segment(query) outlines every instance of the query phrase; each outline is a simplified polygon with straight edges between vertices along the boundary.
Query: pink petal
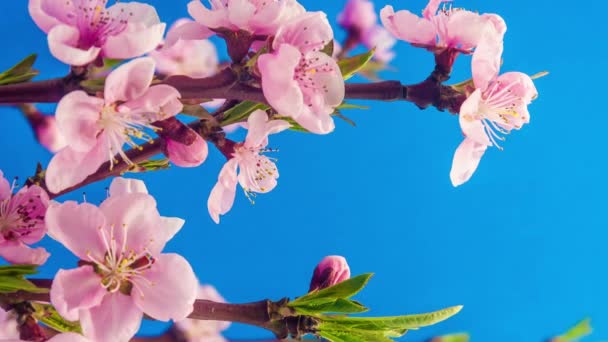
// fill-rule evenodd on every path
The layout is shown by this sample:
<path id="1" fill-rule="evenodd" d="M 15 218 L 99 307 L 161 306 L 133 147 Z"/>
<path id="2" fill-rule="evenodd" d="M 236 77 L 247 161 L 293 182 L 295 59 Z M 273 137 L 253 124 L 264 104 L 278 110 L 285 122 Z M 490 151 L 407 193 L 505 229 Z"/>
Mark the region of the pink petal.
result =
<path id="1" fill-rule="evenodd" d="M 333 132 L 335 128 L 335 124 L 333 120 L 329 114 L 323 113 L 315 113 L 308 108 L 309 107 L 304 107 L 302 111 L 293 119 L 304 128 L 309 131 L 316 134 L 327 134 Z"/>
<path id="2" fill-rule="evenodd" d="M 127 101 L 136 99 L 144 94 L 149 88 L 154 76 L 155 64 L 154 60 L 149 57 L 142 57 L 122 65 L 110 73 L 106 80 L 105 85 L 104 95 L 106 103 L 109 104 L 121 101 Z"/>
<path id="3" fill-rule="evenodd" d="M 238 180 L 242 187 L 248 191 L 260 193 L 266 193 L 272 190 L 276 187 L 279 174 L 275 164 L 266 156 L 261 155 L 252 160 L 245 160 L 239 165 L 240 171 L 238 175 Z M 272 170 L 270 171 L 265 170 L 261 172 L 269 173 L 263 177 L 259 176 L 260 169 L 260 165 L 264 166 L 264 169 Z"/>
<path id="4" fill-rule="evenodd" d="M 200 135 L 196 134 L 196 139 L 192 144 L 188 145 L 182 144 L 173 140 L 169 139 L 166 140 L 166 153 L 173 164 L 182 167 L 195 167 L 201 165 L 206 160 L 208 153 L 208 147 L 206 142 Z"/>
<path id="5" fill-rule="evenodd" d="M 447 1 L 443 0 L 429 0 L 428 4 L 427 5 L 423 11 L 423 17 L 427 19 L 429 19 L 434 16 L 437 12 L 441 3 Z"/>
<path id="6" fill-rule="evenodd" d="M 98 121 L 104 106 L 104 100 L 99 98 L 90 96 L 85 91 L 73 91 L 62 98 L 57 107 L 56 112 L 56 116 L 57 124 L 61 133 L 69 143 L 70 148 L 76 151 L 83 152 L 89 152 L 96 144 L 98 135 L 102 129 L 99 125 Z"/>
<path id="7" fill-rule="evenodd" d="M 278 28 L 284 25 L 288 22 L 297 17 L 303 15 L 306 11 L 296 0 L 283 0 L 279 1 L 266 2 L 264 6 L 258 8 L 256 13 L 249 22 L 249 25 L 254 33 L 261 35 L 267 35 L 272 36 L 276 35 Z"/>
<path id="8" fill-rule="evenodd" d="M 46 184 L 49 190 L 53 193 L 58 193 L 83 181 L 90 175 L 97 171 L 101 165 L 109 159 L 108 148 L 105 141 L 105 137 L 102 135 L 96 146 L 90 152 L 79 152 L 75 151 L 69 147 L 66 147 L 53 156 L 47 168 L 45 175 Z"/>
<path id="9" fill-rule="evenodd" d="M 161 217 L 160 222 L 161 229 L 160 227 L 159 235 L 163 235 L 162 239 L 168 241 L 172 239 L 181 229 L 185 223 L 185 220 L 177 217 Z"/>
<path id="10" fill-rule="evenodd" d="M 47 210 L 45 221 L 48 231 L 49 236 L 63 245 L 82 260 L 90 260 L 89 254 L 99 260 L 104 258 L 106 249 L 99 235 L 99 229 L 106 226 L 106 220 L 100 209 L 93 205 L 87 203 L 79 204 L 73 201 L 68 201 L 61 204 L 52 204 Z"/>
<path id="11" fill-rule="evenodd" d="M 59 20 L 45 12 L 41 5 L 44 0 L 29 0 L 28 7 L 29 13 L 33 20 L 40 29 L 46 33 L 47 33 L 55 26 L 61 24 Z"/>
<path id="12" fill-rule="evenodd" d="M 80 314 L 80 318 L 83 334 L 93 341 L 129 341 L 138 331 L 143 317 L 143 313 L 134 303 L 131 297 L 124 295 L 119 292 L 106 295 L 100 305 L 87 310 L 81 310 Z"/>
<path id="13" fill-rule="evenodd" d="M 464 10 L 460 10 L 452 13 L 449 17 L 446 25 L 447 29 L 448 39 L 447 44 L 451 46 L 459 46 L 463 49 L 468 49 L 476 47 L 484 31 L 484 28 L 487 24 L 487 20 L 482 19 L 479 14 Z"/>
<path id="14" fill-rule="evenodd" d="M 2 201 L 11 197 L 12 195 L 12 189 L 10 184 L 6 178 L 4 178 L 4 174 L 0 169 L 0 201 Z"/>
<path id="15" fill-rule="evenodd" d="M 463 134 L 468 138 L 480 144 L 491 146 L 492 144 L 485 130 L 485 128 L 478 114 L 480 104 L 482 100 L 481 95 L 481 91 L 477 89 L 464 101 L 460 108 L 459 121 Z"/>
<path id="16" fill-rule="evenodd" d="M 10 208 L 21 208 L 27 211 L 27 215 L 28 221 L 21 224 L 27 225 L 29 233 L 18 237 L 20 241 L 27 244 L 32 244 L 41 240 L 46 233 L 44 218 L 49 202 L 48 194 L 40 187 L 36 185 L 22 187 L 12 198 L 10 202 Z"/>
<path id="17" fill-rule="evenodd" d="M 199 23 L 208 28 L 218 28 L 223 27 L 228 28 L 232 28 L 228 20 L 228 14 L 227 10 L 223 9 L 215 10 L 210 10 L 203 5 L 200 0 L 192 0 L 188 5 L 188 13 Z"/>
<path id="18" fill-rule="evenodd" d="M 487 89 L 489 84 L 496 78 L 499 72 L 501 63 L 501 57 L 503 50 L 503 44 L 502 39 L 500 39 L 494 35 L 495 30 L 486 30 L 484 34 L 480 39 L 479 43 L 472 57 L 472 74 L 475 87 L 483 91 Z"/>
<path id="19" fill-rule="evenodd" d="M 183 109 L 183 104 L 178 100 L 181 96 L 177 90 L 171 86 L 165 85 L 156 85 L 149 88 L 139 97 L 125 103 L 119 108 L 126 107 L 130 109 L 130 115 L 139 115 L 149 122 L 160 121 L 176 115 Z"/>
<path id="20" fill-rule="evenodd" d="M 20 242 L 5 241 L 7 242 L 0 243 L 0 256 L 12 264 L 20 264 L 41 265 L 45 263 L 50 255 L 43 247 L 35 248 L 31 248 Z"/>
<path id="21" fill-rule="evenodd" d="M 508 72 L 498 76 L 497 81 L 504 87 L 510 86 L 509 88 L 513 94 L 521 98 L 524 102 L 524 103 L 528 104 L 534 99 L 538 96 L 538 92 L 534 84 L 532 79 L 526 74 L 519 72 Z"/>
<path id="22" fill-rule="evenodd" d="M 131 193 L 118 196 L 111 196 L 102 203 L 100 207 L 106 218 L 108 227 L 114 226 L 114 235 L 117 241 L 123 241 L 126 233 L 126 247 L 136 253 L 142 252 L 145 248 L 153 256 L 159 254 L 166 244 L 165 235 L 159 232 L 161 228 L 161 218 L 156 207 L 156 202 L 153 197 L 147 194 L 139 193 Z"/>
<path id="23" fill-rule="evenodd" d="M 110 17 L 119 17 L 121 13 L 126 12 L 131 14 L 128 20 L 128 24 L 126 29 L 117 35 L 109 35 L 103 47 L 103 52 L 106 57 L 120 59 L 127 59 L 140 56 L 157 48 L 162 41 L 166 25 L 161 22 L 154 7 L 150 5 L 136 2 L 118 3 L 110 7 L 108 10 Z"/>
<path id="24" fill-rule="evenodd" d="M 49 32 L 47 38 L 51 54 L 60 61 L 73 66 L 83 66 L 88 64 L 95 60 L 99 54 L 101 50 L 100 48 L 93 46 L 86 50 L 78 48 L 80 33 L 76 28 L 65 25 L 55 25 Z"/>
<path id="25" fill-rule="evenodd" d="M 434 46 L 436 42 L 436 33 L 435 28 L 431 21 L 424 18 L 421 18 L 406 10 L 401 10 L 395 13 L 393 7 L 389 5 L 384 7 L 381 11 L 380 14 L 381 21 L 384 27 L 396 37 L 407 42 L 425 45 Z"/>
<path id="26" fill-rule="evenodd" d="M 147 188 L 144 182 L 140 180 L 120 177 L 115 177 L 110 185 L 109 192 L 110 196 L 119 196 L 124 194 L 135 193 L 139 193 L 148 194 Z"/>
<path id="27" fill-rule="evenodd" d="M 246 30 L 250 31 L 249 21 L 251 20 L 256 11 L 256 7 L 248 0 L 227 0 L 227 4 L 228 18 L 229 22 L 237 28 Z"/>
<path id="28" fill-rule="evenodd" d="M 333 39 L 333 32 L 324 12 L 309 12 L 291 21 L 280 28 L 273 41 L 273 46 L 275 49 L 282 44 L 288 44 L 297 47 L 300 52 L 304 53 L 312 51 L 319 51 Z"/>
<path id="29" fill-rule="evenodd" d="M 294 47 L 283 43 L 274 53 L 261 55 L 258 60 L 258 65 L 262 78 L 262 89 L 265 97 L 271 106 L 281 114 L 289 116 L 298 114 L 304 105 L 303 100 L 303 95 L 298 84 L 294 79 L 295 68 L 299 64 L 301 57 L 301 53 Z M 280 69 L 283 72 L 275 72 Z"/>
<path id="30" fill-rule="evenodd" d="M 186 22 L 181 24 L 176 25 L 169 30 L 165 39 L 165 43 L 163 49 L 167 49 L 172 47 L 180 40 L 202 40 L 210 37 L 216 33 L 210 30 L 206 27 L 196 22 Z"/>
<path id="31" fill-rule="evenodd" d="M 69 333 L 62 333 L 55 336 L 49 339 L 48 342 L 90 342 L 90 340 L 79 334 L 75 333 L 67 332 Z"/>
<path id="32" fill-rule="evenodd" d="M 193 305 L 198 293 L 198 289 L 199 283 L 189 263 L 182 256 L 175 254 L 162 254 L 155 258 L 155 262 L 152 267 L 142 275 L 147 279 L 134 281 L 134 288 L 132 292 L 133 302 L 144 312 L 148 315 L 158 320 L 164 321 L 185 319 L 193 310 Z"/>
<path id="33" fill-rule="evenodd" d="M 245 145 L 253 148 L 267 145 L 267 139 L 268 135 L 280 132 L 292 126 L 287 121 L 281 120 L 273 120 L 269 121 L 267 113 L 261 110 L 257 110 L 250 114 L 248 121 L 248 132 L 245 141 Z"/>
<path id="34" fill-rule="evenodd" d="M 361 34 L 373 28 L 377 21 L 377 16 L 375 11 L 373 2 L 369 0 L 349 0 L 346 4 L 342 12 L 338 16 L 337 20 L 340 26 L 346 29 L 355 29 Z"/>
<path id="35" fill-rule="evenodd" d="M 68 270 L 60 269 L 54 278 L 50 293 L 51 302 L 61 316 L 69 320 L 74 321 L 78 320 L 80 310 L 93 308 L 101 303 L 104 297 L 108 293 L 101 283 L 101 278 L 94 270 L 92 266 L 82 266 L 75 269 Z"/>
<path id="36" fill-rule="evenodd" d="M 455 152 L 450 173 L 450 178 L 454 187 L 458 186 L 468 181 L 477 168 L 481 159 L 487 148 L 485 144 L 480 144 L 472 140 L 467 138 L 459 146 Z"/>
<path id="37" fill-rule="evenodd" d="M 52 153 L 56 153 L 67 145 L 67 141 L 64 136 L 60 131 L 58 126 L 56 123 L 56 117 L 48 115 L 44 115 L 42 120 L 39 124 L 35 125 L 34 129 L 36 137 L 39 143 Z"/>
<path id="38" fill-rule="evenodd" d="M 345 94 L 345 87 L 344 80 L 339 67 L 334 59 L 327 55 L 321 52 L 311 52 L 306 55 L 306 59 L 309 61 L 309 67 L 314 68 L 318 71 L 311 75 L 312 80 L 318 87 L 323 87 L 323 91 L 312 91 L 309 89 L 303 89 L 305 101 L 307 96 L 313 96 L 317 98 L 312 100 L 313 104 L 312 110 L 315 112 L 322 112 L 328 114 L 333 112 L 334 108 L 338 106 L 343 102 Z"/>
<path id="39" fill-rule="evenodd" d="M 54 18 L 63 23 L 71 26 L 75 26 L 76 17 L 74 9 L 74 3 L 60 0 L 42 0 L 40 3 L 40 7 L 43 12 L 49 16 Z"/>
<path id="40" fill-rule="evenodd" d="M 237 176 L 236 171 L 238 164 L 236 159 L 232 158 L 225 164 L 220 172 L 218 179 L 218 182 L 211 191 L 208 201 L 208 209 L 211 216 L 214 221 L 219 224 L 219 216 L 227 213 L 231 208 L 233 204 L 236 192 Z"/>

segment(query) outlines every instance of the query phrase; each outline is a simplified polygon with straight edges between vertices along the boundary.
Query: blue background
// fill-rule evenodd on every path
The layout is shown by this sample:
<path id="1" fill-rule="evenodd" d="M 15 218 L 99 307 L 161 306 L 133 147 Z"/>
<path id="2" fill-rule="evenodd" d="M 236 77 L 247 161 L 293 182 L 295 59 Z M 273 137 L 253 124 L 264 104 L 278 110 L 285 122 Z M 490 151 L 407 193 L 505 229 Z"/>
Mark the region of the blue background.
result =
<path id="1" fill-rule="evenodd" d="M 388 315 L 424 312 L 458 304 L 466 306 L 460 314 L 444 323 L 408 334 L 407 341 L 419 341 L 436 334 L 468 330 L 476 341 L 536 341 L 558 333 L 585 316 L 592 316 L 597 339 L 608 337 L 607 216 L 606 203 L 606 96 L 602 83 L 607 61 L 605 5 L 597 0 L 584 2 L 584 8 L 542 0 L 480 1 L 461 0 L 455 5 L 474 10 L 501 14 L 507 23 L 503 71 L 517 70 L 532 74 L 546 69 L 552 74 L 536 81 L 540 96 L 531 106 L 532 123 L 507 137 L 504 151 L 488 150 L 471 182 L 453 189 L 448 177 L 453 151 L 462 139 L 456 116 L 430 109 L 422 111 L 408 103 L 370 103 L 372 110 L 345 112 L 358 123 L 356 129 L 340 121 L 334 134 L 319 136 L 290 132 L 271 137 L 271 146 L 279 148 L 280 183 L 272 193 L 260 196 L 254 206 L 239 191 L 233 210 L 216 226 L 207 214 L 206 200 L 225 159 L 214 149 L 202 167 L 132 175 L 145 180 L 163 215 L 184 217 L 188 223 L 167 248 L 187 256 L 202 282 L 214 284 L 231 303 L 304 294 L 314 266 L 324 255 L 339 254 L 348 258 L 353 273 L 376 272 L 374 279 L 358 299 L 372 308 L 371 315 Z M 28 16 L 26 1 L 0 1 L 1 70 L 33 52 L 39 53 L 40 79 L 65 75 L 67 68 L 49 55 L 45 37 Z M 0 167 L 8 177 L 32 175 L 36 161 L 47 163 L 51 155 L 35 143 L 29 127 L 17 111 L 0 107 L 2 159 Z M 400 41 L 396 47 L 398 56 L 392 64 L 399 71 L 383 75 L 410 84 L 422 80 L 434 66 L 431 54 Z M 58 266 L 72 268 L 76 259 L 49 238 L 41 243 L 54 254 L 41 276 L 52 277 Z M 150 0 L 166 23 L 187 15 L 186 0 L 172 1 Z M 309 10 L 324 9 L 333 20 L 344 2 L 302 0 Z M 267 337 L 268 332 L 235 325 L 226 334 L 231 338 Z M 469 57 L 459 57 L 452 80 L 457 82 L 470 77 Z M 88 202 L 99 203 L 105 198 L 106 182 L 86 188 Z M 392 2 L 396 9 L 406 8 L 417 12 L 425 6 L 424 0 Z M 162 330 L 164 325 L 145 323 L 144 334 Z M 61 199 L 82 199 L 80 192 Z M 376 1 L 377 11 L 388 2 Z M 338 41 L 345 35 L 336 27 Z M 40 107 L 52 113 L 52 106 Z"/>

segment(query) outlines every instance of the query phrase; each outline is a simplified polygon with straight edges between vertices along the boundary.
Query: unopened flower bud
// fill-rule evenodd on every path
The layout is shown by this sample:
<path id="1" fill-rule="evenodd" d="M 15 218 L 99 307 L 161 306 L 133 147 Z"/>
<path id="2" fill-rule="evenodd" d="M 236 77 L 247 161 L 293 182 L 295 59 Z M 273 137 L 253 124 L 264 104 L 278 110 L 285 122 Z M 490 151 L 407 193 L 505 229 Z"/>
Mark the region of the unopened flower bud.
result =
<path id="1" fill-rule="evenodd" d="M 163 138 L 162 148 L 163 152 L 170 160 L 174 164 L 181 167 L 195 167 L 200 165 L 206 160 L 208 153 L 208 147 L 206 141 L 196 132 L 175 118 L 170 118 L 154 124 L 161 129 L 158 133 Z"/>
<path id="2" fill-rule="evenodd" d="M 311 280 L 309 292 L 333 286 L 350 278 L 350 269 L 345 258 L 341 256 L 327 256 L 319 263 L 315 269 Z"/>
<path id="3" fill-rule="evenodd" d="M 35 106 L 28 104 L 20 105 L 21 112 L 22 111 L 30 124 L 35 135 L 40 144 L 47 148 L 50 152 L 54 153 L 66 146 L 66 140 L 59 130 L 54 116 L 45 115 L 38 111 Z"/>

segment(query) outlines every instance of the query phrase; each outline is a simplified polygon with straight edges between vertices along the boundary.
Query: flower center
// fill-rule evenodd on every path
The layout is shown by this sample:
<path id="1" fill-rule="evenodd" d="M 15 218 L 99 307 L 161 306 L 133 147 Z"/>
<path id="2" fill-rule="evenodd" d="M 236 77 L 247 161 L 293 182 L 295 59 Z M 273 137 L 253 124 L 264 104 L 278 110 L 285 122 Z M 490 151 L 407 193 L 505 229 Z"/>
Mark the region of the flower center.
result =
<path id="1" fill-rule="evenodd" d="M 253 148 L 240 145 L 235 148 L 235 156 L 238 160 L 245 184 L 241 183 L 246 196 L 252 204 L 255 204 L 256 193 L 264 193 L 270 190 L 267 185 L 270 180 L 278 177 L 278 170 L 275 163 L 278 159 L 267 157 L 264 153 L 279 151 L 271 148 Z"/>
<path id="2" fill-rule="evenodd" d="M 66 7 L 71 8 L 67 15 L 74 25 L 78 27 L 80 34 L 79 47 L 87 49 L 93 46 L 99 47 L 103 45 L 108 37 L 116 35 L 120 33 L 126 28 L 129 19 L 134 13 L 128 12 L 123 8 L 117 9 L 112 11 L 106 8 L 107 0 L 66 0 Z"/>

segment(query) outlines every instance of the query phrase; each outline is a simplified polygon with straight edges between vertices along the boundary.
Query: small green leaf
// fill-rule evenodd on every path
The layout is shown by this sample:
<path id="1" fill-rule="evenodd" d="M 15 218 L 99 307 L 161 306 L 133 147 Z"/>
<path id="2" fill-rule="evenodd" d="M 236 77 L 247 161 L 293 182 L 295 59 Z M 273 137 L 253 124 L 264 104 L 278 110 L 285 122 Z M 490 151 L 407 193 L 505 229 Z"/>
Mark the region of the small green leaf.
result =
<path id="1" fill-rule="evenodd" d="M 32 69 L 33 66 L 37 58 L 36 54 L 30 55 L 7 70 L 1 73 L 0 74 L 0 85 L 12 84 L 17 83 L 25 82 L 30 80 L 37 75 L 38 75 L 38 71 Z"/>
<path id="2" fill-rule="evenodd" d="M 206 119 L 204 120 L 210 119 L 211 115 L 205 108 L 200 105 L 196 104 L 197 105 L 184 105 L 182 111 L 183 114 L 201 119 Z"/>
<path id="3" fill-rule="evenodd" d="M 332 57 L 334 53 L 335 45 L 334 40 L 330 40 L 320 51 L 320 52 L 324 53 L 329 56 Z"/>
<path id="4" fill-rule="evenodd" d="M 255 66 L 260 55 L 261 56 L 263 54 L 268 53 L 268 46 L 265 45 L 257 51 L 250 59 L 246 62 L 245 67 L 251 69 Z"/>
<path id="5" fill-rule="evenodd" d="M 221 125 L 224 126 L 235 123 L 243 121 L 254 111 L 258 109 L 266 110 L 270 107 L 261 103 L 254 102 L 250 101 L 244 101 L 224 112 L 224 116 Z"/>
<path id="6" fill-rule="evenodd" d="M 74 322 L 68 321 L 63 318 L 59 314 L 52 305 L 33 302 L 31 303 L 36 311 L 33 316 L 39 321 L 43 323 L 49 327 L 57 331 L 62 332 L 67 332 L 82 333 L 81 328 L 78 322 Z"/>
<path id="7" fill-rule="evenodd" d="M 318 316 L 324 313 L 333 313 L 346 314 L 361 313 L 370 310 L 364 306 L 359 302 L 347 299 L 338 298 L 337 299 L 325 302 L 319 301 L 313 304 L 307 303 L 290 306 L 295 310 L 298 315 Z"/>
<path id="8" fill-rule="evenodd" d="M 339 105 L 339 106 L 335 108 L 339 110 L 348 109 L 357 109 L 366 110 L 370 108 L 369 106 L 357 105 L 344 102 L 343 103 Z"/>
<path id="9" fill-rule="evenodd" d="M 126 172 L 137 173 L 164 170 L 169 168 L 170 166 L 169 160 L 165 158 L 160 159 L 156 159 L 146 160 L 142 162 L 132 165 Z"/>
<path id="10" fill-rule="evenodd" d="M 36 265 L 17 264 L 15 265 L 10 265 L 0 266 L 0 276 L 20 276 L 36 274 L 38 272 Z"/>
<path id="11" fill-rule="evenodd" d="M 43 288 L 39 288 L 32 283 L 21 276 L 0 276 L 0 292 L 5 293 L 9 293 L 16 292 L 20 290 L 35 293 L 46 293 L 50 290 Z"/>
<path id="12" fill-rule="evenodd" d="M 564 342 L 573 342 L 578 340 L 590 334 L 591 334 L 592 330 L 590 322 L 590 318 L 586 318 L 578 323 L 563 334 L 559 336 L 554 339 L 555 341 Z"/>
<path id="13" fill-rule="evenodd" d="M 337 117 L 341 119 L 349 124 L 354 127 L 356 127 L 356 123 L 351 119 L 343 115 L 339 110 L 335 110 L 335 111 L 332 115 Z"/>
<path id="14" fill-rule="evenodd" d="M 373 48 L 372 50 L 349 58 L 343 59 L 338 61 L 338 65 L 345 80 L 351 78 L 354 74 L 365 66 L 371 59 L 373 55 L 375 50 Z"/>
<path id="15" fill-rule="evenodd" d="M 355 295 L 363 289 L 373 275 L 372 273 L 367 273 L 349 279 L 327 288 L 311 292 L 287 304 L 289 307 L 300 305 L 304 303 L 311 305 L 316 305 L 327 302 L 328 299 L 331 300 L 340 298 L 347 299 Z"/>
<path id="16" fill-rule="evenodd" d="M 435 337 L 436 338 L 431 339 L 431 342 L 469 342 L 470 338 L 470 336 L 466 333 L 459 333 L 455 334 L 452 334 Z"/>
<path id="17" fill-rule="evenodd" d="M 319 335 L 328 340 L 332 342 L 394 342 L 391 339 L 379 333 L 364 331 L 356 331 L 328 330 L 319 331 Z"/>

